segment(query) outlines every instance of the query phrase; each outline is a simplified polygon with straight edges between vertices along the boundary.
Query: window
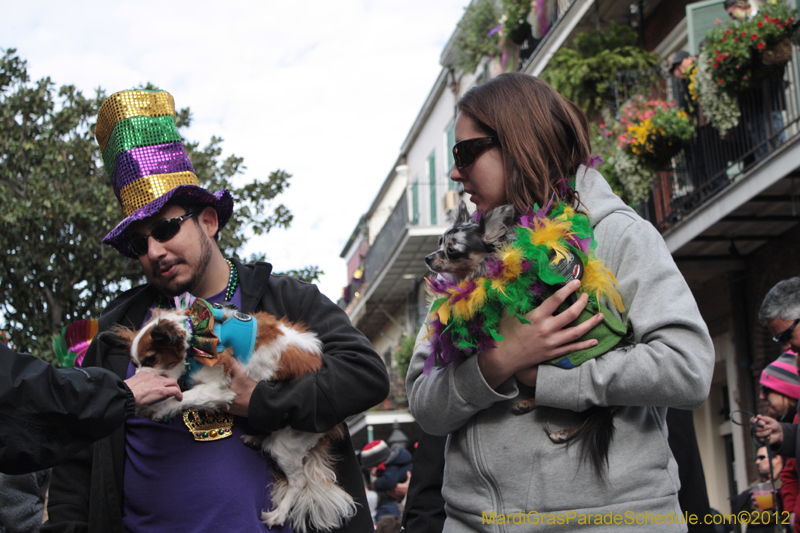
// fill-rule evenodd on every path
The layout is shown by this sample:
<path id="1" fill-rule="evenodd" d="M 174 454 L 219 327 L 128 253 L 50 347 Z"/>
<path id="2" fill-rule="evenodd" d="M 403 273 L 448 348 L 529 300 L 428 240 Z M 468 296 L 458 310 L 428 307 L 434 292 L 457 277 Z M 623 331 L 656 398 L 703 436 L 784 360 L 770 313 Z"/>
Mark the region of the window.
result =
<path id="1" fill-rule="evenodd" d="M 412 217 L 411 224 L 416 226 L 419 222 L 420 215 L 419 202 L 419 186 L 418 182 L 419 180 L 415 178 L 411 186 L 412 212 Z"/>
<path id="2" fill-rule="evenodd" d="M 452 153 L 452 150 L 455 143 L 455 119 L 452 120 L 446 131 L 446 142 L 445 151 L 447 155 L 447 166 L 446 170 L 447 174 L 448 190 L 454 190 L 456 187 L 456 182 L 449 179 L 451 173 L 454 165 L 454 161 Z"/>
<path id="3" fill-rule="evenodd" d="M 436 182 L 436 172 L 435 149 L 434 152 L 430 155 L 428 160 L 429 166 L 430 199 L 430 225 L 437 225 L 437 205 Z"/>
<path id="4" fill-rule="evenodd" d="M 699 52 L 700 43 L 704 40 L 706 33 L 711 29 L 715 27 L 714 20 L 719 19 L 725 23 L 730 22 L 730 18 L 724 7 L 724 0 L 710 0 L 686 5 L 686 13 L 688 37 L 688 52 L 694 55 Z"/>

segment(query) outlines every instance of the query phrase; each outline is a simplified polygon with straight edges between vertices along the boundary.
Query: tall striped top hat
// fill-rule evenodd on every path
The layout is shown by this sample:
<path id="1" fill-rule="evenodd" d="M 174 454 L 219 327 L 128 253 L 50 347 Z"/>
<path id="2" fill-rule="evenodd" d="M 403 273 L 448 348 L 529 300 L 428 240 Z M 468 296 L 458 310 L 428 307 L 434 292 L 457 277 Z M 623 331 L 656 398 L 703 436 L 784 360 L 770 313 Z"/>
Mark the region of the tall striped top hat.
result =
<path id="1" fill-rule="evenodd" d="M 117 198 L 122 206 L 125 218 L 102 240 L 126 256 L 136 258 L 129 248 L 127 228 L 131 223 L 156 214 L 168 203 L 210 205 L 217 211 L 220 229 L 229 221 L 233 208 L 233 199 L 226 189 L 213 194 L 200 186 L 175 124 L 175 110 L 173 97 L 165 91 L 129 90 L 113 94 L 102 105 L 97 116 L 96 139 L 100 146 L 105 167 Z"/>

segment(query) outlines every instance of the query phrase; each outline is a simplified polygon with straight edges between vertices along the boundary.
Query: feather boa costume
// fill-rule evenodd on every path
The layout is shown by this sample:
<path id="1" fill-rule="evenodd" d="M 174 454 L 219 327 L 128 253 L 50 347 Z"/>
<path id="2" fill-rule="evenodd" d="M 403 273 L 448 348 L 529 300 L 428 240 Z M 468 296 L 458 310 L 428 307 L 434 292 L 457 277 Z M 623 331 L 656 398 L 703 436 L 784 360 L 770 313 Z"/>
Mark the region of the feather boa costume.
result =
<path id="1" fill-rule="evenodd" d="M 615 277 L 594 254 L 596 244 L 588 217 L 563 202 L 551 207 L 552 203 L 540 210 L 536 205 L 532 214 L 521 217 L 519 223 L 510 230 L 512 238 L 488 259 L 488 275 L 484 277 L 456 282 L 444 278 L 427 279 L 428 287 L 434 298 L 428 321 L 428 335 L 432 337 L 433 353 L 426 360 L 424 373 L 429 373 L 434 366 L 443 367 L 477 353 L 494 347 L 494 342 L 503 340 L 497 329 L 505 309 L 524 323 L 529 323 L 523 316 L 537 307 L 552 291 L 552 285 L 565 282 L 565 276 L 556 272 L 552 266 L 566 260 L 570 253 L 577 255 L 585 267 L 578 293 L 589 293 L 589 302 L 575 323 L 580 323 L 602 310 L 605 320 L 580 339 L 598 338 L 598 345 L 547 362 L 563 368 L 572 368 L 611 349 L 626 333 L 627 327 L 602 305 L 601 300 L 607 300 L 622 313 L 624 308 Z"/>

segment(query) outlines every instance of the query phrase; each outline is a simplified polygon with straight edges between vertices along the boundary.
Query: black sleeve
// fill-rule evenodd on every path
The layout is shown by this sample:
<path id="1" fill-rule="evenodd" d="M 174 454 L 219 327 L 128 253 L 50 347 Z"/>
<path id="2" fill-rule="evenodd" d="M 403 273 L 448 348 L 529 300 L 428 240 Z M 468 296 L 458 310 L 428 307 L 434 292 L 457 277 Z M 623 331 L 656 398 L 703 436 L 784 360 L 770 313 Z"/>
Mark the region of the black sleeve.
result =
<path id="1" fill-rule="evenodd" d="M 404 531 L 411 533 L 442 533 L 446 517 L 445 503 L 441 493 L 442 488 L 447 436 L 434 436 L 423 432 L 420 437 L 418 446 L 413 461 L 414 466 L 409 487 L 403 518 Z"/>
<path id="2" fill-rule="evenodd" d="M 383 401 L 389 394 L 389 381 L 385 365 L 364 335 L 353 326 L 344 311 L 319 292 L 316 286 L 289 279 L 277 279 L 270 296 L 278 302 L 275 306 L 279 314 L 284 314 L 289 321 L 302 323 L 317 335 L 323 344 L 323 367 L 319 373 L 310 374 L 292 382 L 259 382 L 253 393 L 248 411 L 249 425 L 259 431 L 272 432 L 288 425 L 298 430 L 319 433 L 326 432 L 350 416 L 363 412 Z M 266 307 L 267 312 L 276 312 Z"/>
<path id="3" fill-rule="evenodd" d="M 17 474 L 48 468 L 74 455 L 94 441 L 108 435 L 118 428 L 135 409 L 133 395 L 124 382 L 112 373 L 99 368 L 81 369 L 58 369 L 31 355 L 16 353 L 0 342 L 0 471 L 10 474 Z"/>

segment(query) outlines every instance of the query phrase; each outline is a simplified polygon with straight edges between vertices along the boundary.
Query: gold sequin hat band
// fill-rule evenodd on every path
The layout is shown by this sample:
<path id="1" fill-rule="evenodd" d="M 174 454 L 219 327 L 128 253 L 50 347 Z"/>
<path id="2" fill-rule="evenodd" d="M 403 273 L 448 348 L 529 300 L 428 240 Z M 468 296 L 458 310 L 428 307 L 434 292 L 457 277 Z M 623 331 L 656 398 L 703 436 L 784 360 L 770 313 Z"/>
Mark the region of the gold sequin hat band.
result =
<path id="1" fill-rule="evenodd" d="M 114 247 L 124 255 L 136 258 L 128 245 L 127 227 L 133 222 L 156 214 L 168 203 L 212 206 L 217 211 L 220 230 L 232 215 L 233 199 L 226 189 L 213 194 L 200 186 L 174 122 L 174 98 L 166 91 L 129 90 L 113 94 L 103 104 L 99 110 L 96 129 L 96 138 L 102 150 L 106 170 L 126 218 L 104 238 L 103 242 Z"/>

